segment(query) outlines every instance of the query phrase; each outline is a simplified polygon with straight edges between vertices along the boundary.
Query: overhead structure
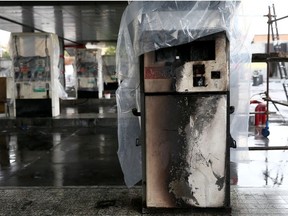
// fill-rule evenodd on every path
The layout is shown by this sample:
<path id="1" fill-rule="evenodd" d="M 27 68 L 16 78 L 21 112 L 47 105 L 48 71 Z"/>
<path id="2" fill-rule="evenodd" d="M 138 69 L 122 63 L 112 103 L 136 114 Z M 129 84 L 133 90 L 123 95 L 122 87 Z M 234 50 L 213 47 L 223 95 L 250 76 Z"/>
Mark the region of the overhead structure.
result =
<path id="1" fill-rule="evenodd" d="M 79 1 L 0 1 L 0 29 L 10 32 L 41 32 L 54 33 L 58 35 L 66 47 L 77 46 L 82 46 L 90 42 L 98 42 L 102 41 L 111 42 L 116 42 L 118 34 L 121 17 L 124 10 L 128 3 L 127 1 L 87 1 L 83 2 Z"/>

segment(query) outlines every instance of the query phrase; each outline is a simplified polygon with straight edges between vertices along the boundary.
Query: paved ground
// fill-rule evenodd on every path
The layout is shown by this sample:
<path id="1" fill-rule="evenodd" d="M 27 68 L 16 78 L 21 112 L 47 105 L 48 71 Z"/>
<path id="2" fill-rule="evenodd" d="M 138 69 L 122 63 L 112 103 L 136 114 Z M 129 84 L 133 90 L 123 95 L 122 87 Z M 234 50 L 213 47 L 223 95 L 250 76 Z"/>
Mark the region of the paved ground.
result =
<path id="1" fill-rule="evenodd" d="M 0 188 L 0 204 L 1 202 L 0 215 L 6 216 L 8 215 L 19 216 L 37 216 L 41 215 L 66 216 L 72 216 L 83 215 L 87 216 L 100 215 L 122 215 L 133 216 L 142 215 L 141 196 L 141 187 L 135 187 L 131 189 L 120 186 L 95 186 L 93 187 L 64 187 L 60 188 L 50 187 L 34 187 Z M 145 209 L 145 215 L 170 215 L 211 216 L 223 216 L 227 215 L 244 216 L 260 215 L 262 216 L 283 215 L 288 215 L 288 190 L 277 188 L 250 188 L 232 187 L 231 196 L 231 204 L 232 208 L 231 213 L 226 213 L 220 210 L 204 210 L 192 210 L 186 211 L 180 210 L 166 211 L 154 213 L 150 213 Z"/>

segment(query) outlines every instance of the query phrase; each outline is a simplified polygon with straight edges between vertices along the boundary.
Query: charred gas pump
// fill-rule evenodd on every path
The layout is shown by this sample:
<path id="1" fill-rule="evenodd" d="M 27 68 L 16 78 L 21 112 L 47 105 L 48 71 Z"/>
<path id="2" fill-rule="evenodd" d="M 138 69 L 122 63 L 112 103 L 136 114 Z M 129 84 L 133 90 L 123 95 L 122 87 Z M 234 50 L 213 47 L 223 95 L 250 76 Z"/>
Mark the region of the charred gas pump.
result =
<path id="1" fill-rule="evenodd" d="M 157 208 L 219 208 L 230 209 L 230 200 L 229 153 L 230 147 L 228 143 L 229 130 L 229 42 L 225 32 L 219 32 L 198 39 L 186 44 L 165 48 L 143 54 L 140 58 L 141 104 L 141 127 L 143 138 L 142 152 L 143 164 L 143 202 L 146 209 Z"/>
<path id="2" fill-rule="evenodd" d="M 60 111 L 59 102 L 59 98 L 55 91 L 52 90 L 52 83 L 54 78 L 53 67 L 51 63 L 51 57 L 53 53 L 49 54 L 48 43 L 50 46 L 51 43 L 49 34 L 43 33 L 11 33 L 11 42 L 13 57 L 13 66 L 14 98 L 14 115 L 17 117 L 50 117 L 59 115 Z"/>

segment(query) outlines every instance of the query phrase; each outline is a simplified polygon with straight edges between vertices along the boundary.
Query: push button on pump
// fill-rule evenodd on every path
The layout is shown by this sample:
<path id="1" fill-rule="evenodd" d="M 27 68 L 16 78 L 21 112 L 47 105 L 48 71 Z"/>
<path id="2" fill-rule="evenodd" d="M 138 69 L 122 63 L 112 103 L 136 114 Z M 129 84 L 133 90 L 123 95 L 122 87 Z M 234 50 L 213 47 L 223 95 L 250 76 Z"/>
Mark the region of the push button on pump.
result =
<path id="1" fill-rule="evenodd" d="M 211 79 L 220 79 L 221 78 L 221 74 L 220 71 L 211 71 Z"/>

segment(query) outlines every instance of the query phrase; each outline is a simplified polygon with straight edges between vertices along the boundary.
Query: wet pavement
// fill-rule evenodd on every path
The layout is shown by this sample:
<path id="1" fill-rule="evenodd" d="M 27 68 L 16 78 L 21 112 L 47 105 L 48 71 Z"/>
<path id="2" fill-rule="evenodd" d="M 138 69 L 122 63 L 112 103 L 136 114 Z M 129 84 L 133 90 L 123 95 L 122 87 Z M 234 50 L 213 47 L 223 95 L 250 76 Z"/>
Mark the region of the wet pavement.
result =
<path id="1" fill-rule="evenodd" d="M 0 120 L 9 122 L 0 129 L 0 186 L 55 186 L 59 187 L 64 186 L 111 185 L 124 185 L 123 176 L 118 160 L 117 153 L 118 146 L 117 135 L 117 115 L 116 103 L 115 98 L 110 100 L 86 99 L 71 101 L 64 101 L 61 106 L 61 115 L 54 118 L 4 118 Z"/>
<path id="2" fill-rule="evenodd" d="M 276 104 L 276 108 L 271 102 L 268 109 L 271 113 L 269 116 L 269 130 L 270 134 L 268 137 L 264 137 L 261 132 L 264 127 L 255 126 L 255 120 L 254 122 L 255 114 L 251 115 L 249 127 L 248 141 L 249 153 L 249 160 L 244 163 L 231 163 L 231 180 L 232 184 L 242 187 L 267 187 L 288 188 L 288 107 Z M 285 94 L 284 94 L 282 85 L 280 81 L 271 79 L 270 84 L 270 96 L 273 100 L 280 101 L 287 103 Z M 261 100 L 259 93 L 264 92 L 266 87 L 264 82 L 264 84 L 257 86 L 251 86 L 251 99 Z M 251 105 L 250 110 L 251 112 L 255 111 L 255 105 Z"/>
<path id="3" fill-rule="evenodd" d="M 129 189 L 124 185 L 123 176 L 117 156 L 118 145 L 117 136 L 117 111 L 115 98 L 110 100 L 68 102 L 61 107 L 61 116 L 53 119 L 23 120 L 1 117 L 0 144 L 0 215 L 141 215 L 141 185 Z M 250 160 L 243 163 L 231 163 L 231 193 L 232 215 L 288 215 L 288 122 L 288 109 L 279 106 L 281 113 L 277 112 L 270 116 L 270 135 L 266 138 L 262 136 L 260 132 L 262 128 L 257 128 L 250 122 L 248 142 Z M 189 215 L 225 215 L 217 213 L 190 213 Z M 188 215 L 184 213 L 174 213 L 170 215 Z M 275 150 L 263 150 L 267 147 L 273 147 Z"/>
<path id="4" fill-rule="evenodd" d="M 18 128 L 11 130 L 0 130 L 0 186 L 76 186 L 99 185 L 124 185 L 122 173 L 118 160 L 117 153 L 118 146 L 117 135 L 117 127 L 111 126 L 109 127 L 94 127 L 76 128 L 72 127 L 56 128 L 42 128 L 38 127 Z M 250 161 L 243 163 L 235 163 L 231 162 L 231 180 L 232 184 L 240 186 L 288 186 L 288 150 L 257 150 L 255 151 L 249 151 Z M 267 138 L 260 136 L 249 136 L 249 146 L 288 146 L 288 134 L 283 133 L 282 137 L 273 132 L 273 125 L 271 125 L 271 137 Z M 275 127 L 279 130 L 288 131 L 288 125 L 284 126 L 276 122 Z"/>
<path id="5" fill-rule="evenodd" d="M 34 128 L 33 127 L 26 129 L 17 129 L 13 131 L 0 131 L 1 152 L 0 165 L 1 163 L 0 182 L 0 186 L 63 186 L 96 185 L 124 185 L 122 173 L 118 160 L 117 153 L 118 144 L 117 139 L 117 127 L 112 127 L 106 128 L 102 127 L 86 128 L 64 128 L 54 129 Z"/>

